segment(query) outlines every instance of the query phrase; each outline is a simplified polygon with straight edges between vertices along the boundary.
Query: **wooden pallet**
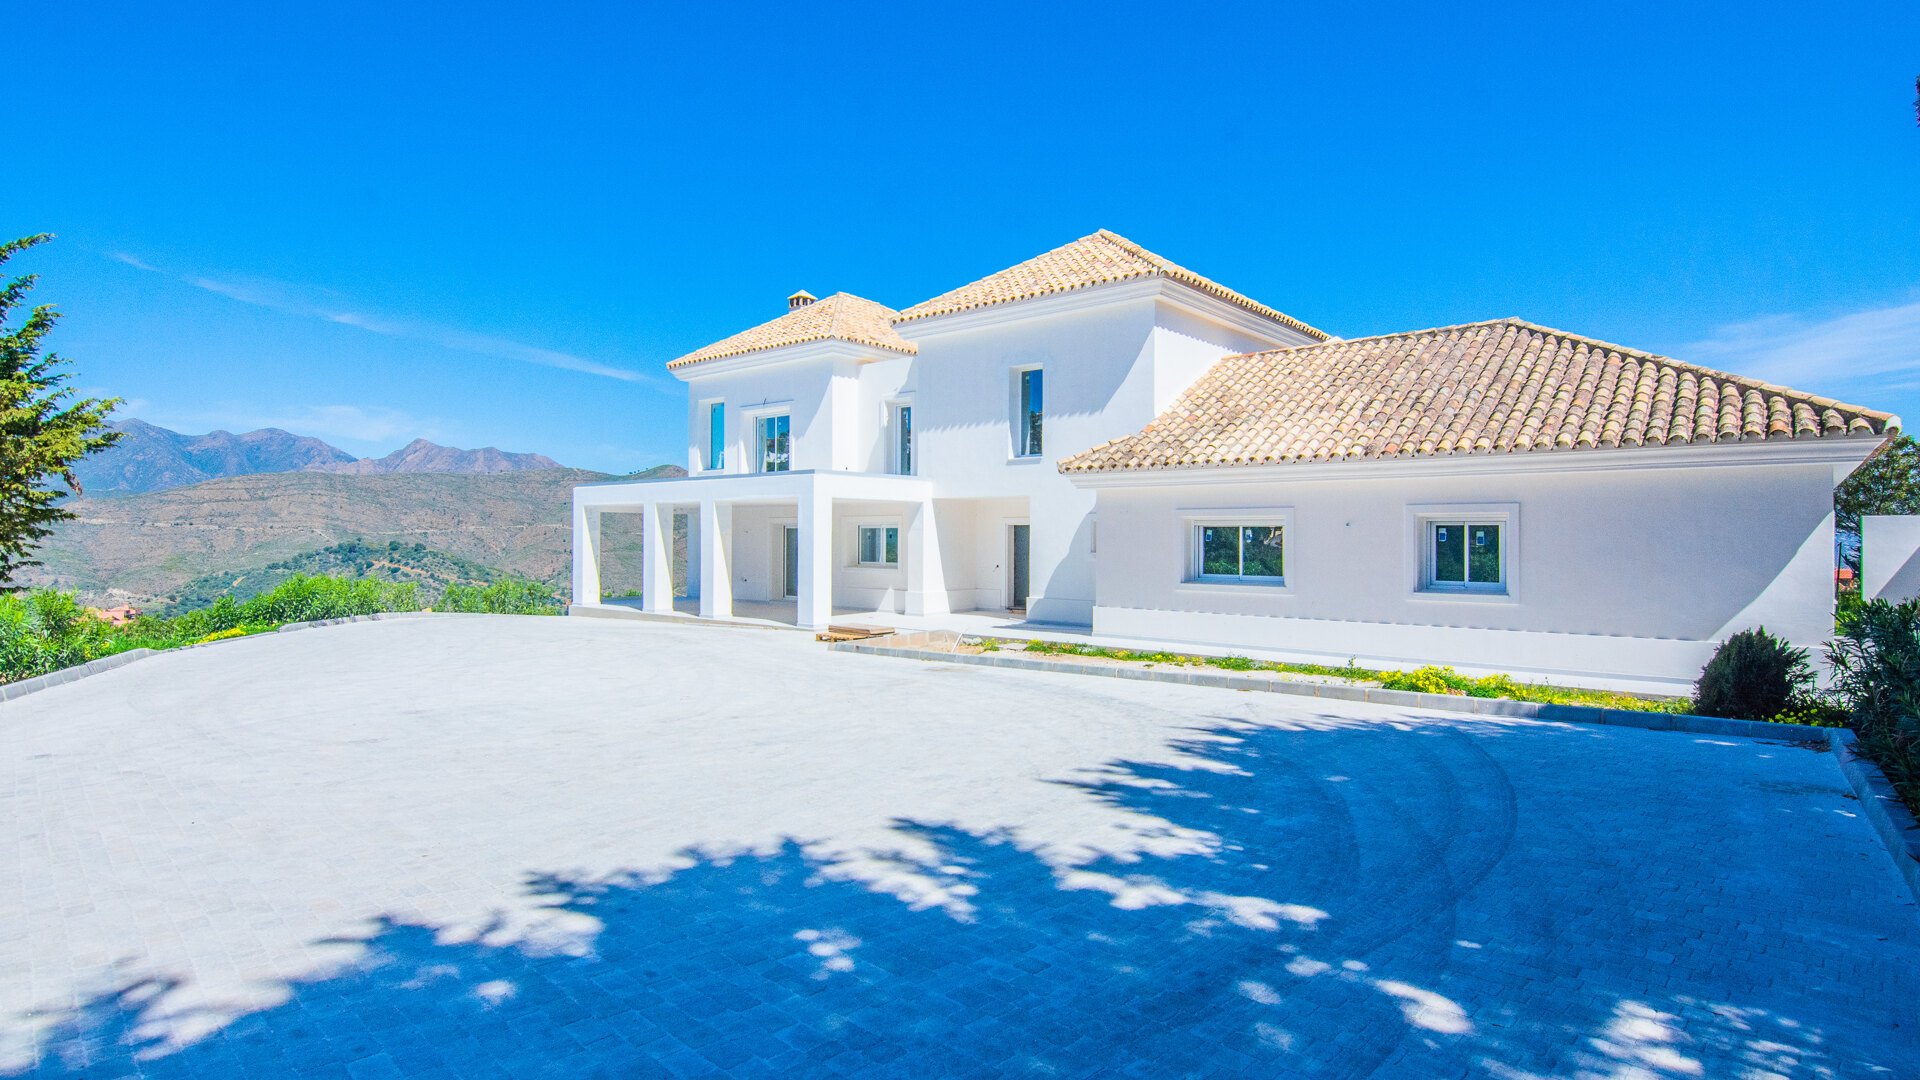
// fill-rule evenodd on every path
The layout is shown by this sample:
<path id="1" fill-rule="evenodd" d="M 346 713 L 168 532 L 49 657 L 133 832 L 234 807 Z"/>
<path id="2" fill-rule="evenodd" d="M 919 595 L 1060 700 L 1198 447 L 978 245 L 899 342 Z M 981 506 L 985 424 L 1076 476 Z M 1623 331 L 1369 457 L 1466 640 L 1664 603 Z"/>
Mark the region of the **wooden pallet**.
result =
<path id="1" fill-rule="evenodd" d="M 816 640 L 824 642 L 838 642 L 863 640 L 869 638 L 889 635 L 895 632 L 892 627 L 876 627 L 845 625 L 831 625 L 824 631 L 816 635 Z"/>

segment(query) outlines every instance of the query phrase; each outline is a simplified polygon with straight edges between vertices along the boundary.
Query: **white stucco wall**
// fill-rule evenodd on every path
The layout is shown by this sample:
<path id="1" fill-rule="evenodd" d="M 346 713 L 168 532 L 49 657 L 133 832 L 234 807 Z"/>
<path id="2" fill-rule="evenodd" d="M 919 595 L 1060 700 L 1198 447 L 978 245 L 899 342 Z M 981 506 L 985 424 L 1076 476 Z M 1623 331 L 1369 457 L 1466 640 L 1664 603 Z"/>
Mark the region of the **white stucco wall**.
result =
<path id="1" fill-rule="evenodd" d="M 1758 624 L 1801 645 L 1816 646 L 1831 634 L 1834 469 L 1828 464 L 1728 466 L 1499 475 L 1367 478 L 1368 464 L 1355 463 L 1351 478 L 1305 482 L 1104 489 L 1098 492 L 1099 539 L 1096 633 L 1279 650 L 1343 662 L 1349 658 L 1402 665 L 1432 662 L 1578 681 L 1685 685 L 1693 681 L 1719 639 Z M 1510 504 L 1517 518 L 1508 532 L 1510 595 L 1501 598 L 1420 593 L 1419 531 L 1409 507 Z M 1191 539 L 1188 511 L 1290 513 L 1286 589 L 1185 584 Z"/>
<path id="2" fill-rule="evenodd" d="M 1015 521 L 1030 525 L 1030 619 L 1084 625 L 1092 619 L 1094 592 L 1090 521 L 1094 499 L 1058 474 L 1059 459 L 1141 429 L 1207 368 L 1226 355 L 1273 346 L 1276 341 L 1307 338 L 1270 326 L 1265 336 L 1195 314 L 1171 302 L 1154 286 L 1115 289 L 1053 308 L 1043 301 L 991 309 L 991 318 L 952 317 L 905 324 L 902 328 L 921 348 L 911 380 L 920 474 L 931 478 L 943 499 L 995 500 L 974 512 L 972 581 L 948 577 L 956 592 L 972 591 L 983 608 L 1007 604 L 1006 529 Z M 1018 405 L 1017 373 L 1033 366 L 1044 371 L 1044 455 L 1016 457 L 1014 418 Z"/>
<path id="3" fill-rule="evenodd" d="M 1920 516 L 1870 516 L 1862 518 L 1862 595 L 1868 599 L 1908 600 L 1920 596 Z"/>

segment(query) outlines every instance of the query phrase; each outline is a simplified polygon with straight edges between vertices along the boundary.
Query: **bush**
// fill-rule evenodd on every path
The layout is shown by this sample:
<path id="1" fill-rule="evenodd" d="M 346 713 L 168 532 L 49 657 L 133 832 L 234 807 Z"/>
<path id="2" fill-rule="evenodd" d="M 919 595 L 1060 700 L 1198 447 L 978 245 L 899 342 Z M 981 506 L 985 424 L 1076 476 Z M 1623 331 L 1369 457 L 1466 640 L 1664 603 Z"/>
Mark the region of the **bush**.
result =
<path id="1" fill-rule="evenodd" d="M 1256 664 L 1251 658 L 1234 655 L 1220 657 L 1212 657 L 1207 660 L 1208 665 L 1232 671 L 1249 671 L 1255 668 Z"/>
<path id="2" fill-rule="evenodd" d="M 1696 686 L 1694 711 L 1706 716 L 1767 721 L 1788 710 L 1810 688 L 1813 678 L 1806 650 L 1794 647 L 1760 627 L 1735 634 L 1724 642 L 1703 670 Z"/>
<path id="3" fill-rule="evenodd" d="M 1466 693 L 1470 696 L 1481 698 L 1520 698 L 1525 690 L 1508 675 L 1501 673 L 1483 677 L 1474 681 L 1466 689 Z"/>
<path id="4" fill-rule="evenodd" d="M 449 612 L 538 615 L 555 615 L 560 613 L 561 605 L 555 590 L 543 584 L 522 579 L 507 578 L 483 587 L 456 585 L 448 585 L 438 609 Z"/>
<path id="5" fill-rule="evenodd" d="M 0 682 L 10 682 L 33 677 L 104 656 L 119 649 L 109 625 L 88 612 L 71 593 L 43 590 L 29 592 L 0 594 Z"/>
<path id="6" fill-rule="evenodd" d="M 1471 683 L 1450 667 L 1427 665 L 1411 671 L 1384 672 L 1380 680 L 1383 688 L 1395 690 L 1440 694 L 1463 694 Z"/>
<path id="7" fill-rule="evenodd" d="M 1897 604 L 1873 599 L 1847 613 L 1837 639 L 1828 645 L 1836 696 L 1845 704 L 1862 753 L 1882 767 L 1909 807 L 1920 813 L 1920 599 Z"/>

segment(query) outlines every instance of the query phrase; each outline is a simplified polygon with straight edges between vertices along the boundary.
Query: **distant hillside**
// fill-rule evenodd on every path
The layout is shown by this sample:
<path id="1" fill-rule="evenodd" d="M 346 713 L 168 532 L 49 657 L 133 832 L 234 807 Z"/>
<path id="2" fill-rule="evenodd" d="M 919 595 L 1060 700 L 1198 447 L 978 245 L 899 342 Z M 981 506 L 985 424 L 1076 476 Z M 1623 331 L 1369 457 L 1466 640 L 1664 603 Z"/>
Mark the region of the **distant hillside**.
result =
<path id="1" fill-rule="evenodd" d="M 220 431 L 193 437 L 133 419 L 110 425 L 124 434 L 114 447 L 82 460 L 74 469 L 85 494 L 98 495 L 119 492 L 144 492 L 189 485 L 224 476 L 292 471 L 354 462 L 353 456 L 322 441 L 272 428 L 238 434 Z"/>
<path id="2" fill-rule="evenodd" d="M 169 616 L 208 606 L 224 595 L 241 601 L 272 589 L 296 575 L 363 577 L 418 585 L 422 599 L 430 604 L 441 596 L 448 585 L 486 585 L 505 576 L 500 570 L 417 543 L 409 545 L 395 539 L 382 546 L 355 540 L 302 554 L 255 569 L 204 575 L 185 584 L 158 613 Z"/>
<path id="3" fill-rule="evenodd" d="M 133 418 L 111 425 L 124 434 L 116 446 L 82 461 L 75 470 L 85 496 L 161 491 L 227 477 L 305 471 L 335 472 L 352 474 L 451 473 L 489 474 L 564 468 L 546 455 L 507 452 L 491 447 L 465 451 L 419 439 L 385 457 L 360 459 L 323 441 L 272 428 L 237 434 L 221 431 L 193 437 Z"/>
<path id="4" fill-rule="evenodd" d="M 88 603 L 163 607 L 191 589 L 203 592 L 211 575 L 238 583 L 246 574 L 356 540 L 372 547 L 415 544 L 489 569 L 556 585 L 569 581 L 571 562 L 571 489 L 577 483 L 609 479 L 605 473 L 560 469 L 487 474 L 419 473 L 356 475 L 304 471 L 222 478 L 187 487 L 107 498 L 85 497 L 68 502 L 77 519 L 61 524 L 37 554 L 44 564 L 19 574 L 20 583 L 77 590 Z M 603 533 L 606 590 L 610 595 L 638 586 L 638 515 L 609 516 Z M 635 477 L 685 475 L 678 466 L 662 466 Z M 676 541 L 676 566 L 684 557 L 684 536 Z"/>
<path id="5" fill-rule="evenodd" d="M 438 445 L 424 439 L 417 439 L 386 457 L 314 466 L 316 471 L 356 474 L 421 473 L 425 472 L 493 474 L 506 472 L 563 468 L 558 462 L 539 454 L 505 452 L 491 447 L 474 450 L 462 450 Z"/>

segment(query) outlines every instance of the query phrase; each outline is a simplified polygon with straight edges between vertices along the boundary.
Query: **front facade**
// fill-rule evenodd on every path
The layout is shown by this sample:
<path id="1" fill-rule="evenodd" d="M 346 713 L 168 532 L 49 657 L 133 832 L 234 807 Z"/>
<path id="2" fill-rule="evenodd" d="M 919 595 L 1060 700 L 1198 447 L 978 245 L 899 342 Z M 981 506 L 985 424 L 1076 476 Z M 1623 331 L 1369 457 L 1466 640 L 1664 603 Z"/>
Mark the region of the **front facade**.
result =
<path id="1" fill-rule="evenodd" d="M 1894 418 L 1512 320 L 1342 342 L 1104 231 L 899 312 L 848 294 L 791 297 L 787 314 L 669 364 L 689 388 L 689 477 L 580 486 L 574 494 L 575 605 L 600 608 L 600 537 L 605 514 L 637 514 L 645 547 L 641 608 L 670 613 L 676 593 L 697 599 L 700 616 L 729 618 L 737 601 L 792 606 L 796 625 L 823 627 L 838 609 L 923 617 L 988 610 L 1120 638 L 1393 665 L 1435 662 L 1584 683 L 1658 689 L 1688 681 L 1725 635 L 1758 623 L 1806 645 L 1830 632 L 1834 485 L 1881 443 Z M 686 572 L 675 582 L 669 558 L 676 515 L 688 522 Z"/>

